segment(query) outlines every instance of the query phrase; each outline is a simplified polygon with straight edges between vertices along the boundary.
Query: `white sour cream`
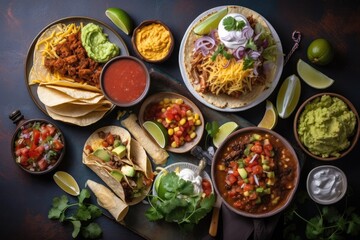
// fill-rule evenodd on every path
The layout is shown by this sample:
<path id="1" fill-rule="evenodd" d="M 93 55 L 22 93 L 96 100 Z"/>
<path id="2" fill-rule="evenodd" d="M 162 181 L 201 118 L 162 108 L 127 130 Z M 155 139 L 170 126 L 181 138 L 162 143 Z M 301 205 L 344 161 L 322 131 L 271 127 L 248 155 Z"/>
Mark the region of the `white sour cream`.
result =
<path id="1" fill-rule="evenodd" d="M 251 28 L 245 16 L 242 15 L 237 13 L 230 13 L 225 16 L 219 23 L 218 28 L 218 34 L 221 41 L 225 46 L 226 47 L 231 49 L 235 49 L 241 46 L 245 46 L 247 42 L 249 36 L 245 36 L 245 34 L 243 34 L 243 31 L 236 31 L 234 30 L 230 31 L 226 30 L 223 23 L 226 18 L 230 16 L 234 18 L 238 21 L 244 21 L 246 27 L 250 27 Z M 252 28 L 250 32 L 253 31 Z M 252 33 L 251 36 L 253 35 Z"/>
<path id="2" fill-rule="evenodd" d="M 181 170 L 178 175 L 179 177 L 185 180 L 192 182 L 194 186 L 194 194 L 198 194 L 202 193 L 202 184 L 201 186 L 202 181 L 202 177 L 198 175 L 192 170 L 188 168 L 185 168 Z"/>
<path id="3" fill-rule="evenodd" d="M 308 188 L 310 194 L 321 203 L 331 203 L 335 202 L 341 198 L 344 194 L 346 190 L 346 178 L 343 173 L 332 167 L 324 167 L 322 168 L 314 169 L 311 174 L 309 179 Z"/>

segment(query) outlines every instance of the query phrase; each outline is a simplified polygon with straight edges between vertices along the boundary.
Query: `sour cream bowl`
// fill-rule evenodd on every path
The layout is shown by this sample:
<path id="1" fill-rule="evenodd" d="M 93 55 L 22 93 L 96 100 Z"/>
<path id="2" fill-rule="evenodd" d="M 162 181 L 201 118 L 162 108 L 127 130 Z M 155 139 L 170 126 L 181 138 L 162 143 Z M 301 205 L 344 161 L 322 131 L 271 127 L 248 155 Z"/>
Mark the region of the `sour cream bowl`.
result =
<path id="1" fill-rule="evenodd" d="M 322 165 L 311 170 L 308 175 L 307 179 L 307 183 L 306 185 L 308 193 L 312 200 L 320 204 L 327 205 L 335 203 L 342 199 L 345 194 L 347 190 L 347 180 L 346 176 L 342 170 L 337 167 L 330 165 Z"/>
<path id="2" fill-rule="evenodd" d="M 130 107 L 135 105 L 142 101 L 147 94 L 149 89 L 150 83 L 150 78 L 148 70 L 144 63 L 140 60 L 134 57 L 130 56 L 120 56 L 112 59 L 108 62 L 104 66 L 100 77 L 101 87 L 105 97 L 111 102 L 116 105 L 120 107 Z"/>

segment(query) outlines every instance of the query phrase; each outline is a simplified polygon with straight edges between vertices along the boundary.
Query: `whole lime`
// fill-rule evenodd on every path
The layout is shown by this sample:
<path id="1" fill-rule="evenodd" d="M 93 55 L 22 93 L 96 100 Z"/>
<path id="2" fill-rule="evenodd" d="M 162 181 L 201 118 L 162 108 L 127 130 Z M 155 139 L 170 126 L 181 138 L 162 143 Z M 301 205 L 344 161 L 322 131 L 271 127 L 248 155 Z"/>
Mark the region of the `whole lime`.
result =
<path id="1" fill-rule="evenodd" d="M 334 52 L 333 48 L 329 42 L 328 40 L 321 38 L 313 40 L 308 47 L 307 52 L 307 56 L 310 61 L 315 64 L 320 65 L 325 65 L 329 64 L 332 60 L 334 56 Z"/>

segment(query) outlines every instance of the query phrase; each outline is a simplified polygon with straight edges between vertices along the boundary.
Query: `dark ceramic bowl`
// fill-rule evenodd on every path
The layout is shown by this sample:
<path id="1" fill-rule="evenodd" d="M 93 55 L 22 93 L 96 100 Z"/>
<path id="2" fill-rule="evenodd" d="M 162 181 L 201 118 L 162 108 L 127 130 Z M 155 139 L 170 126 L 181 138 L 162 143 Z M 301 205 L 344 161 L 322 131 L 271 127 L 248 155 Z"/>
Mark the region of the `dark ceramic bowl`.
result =
<path id="1" fill-rule="evenodd" d="M 147 68 L 143 62 L 137 58 L 130 56 L 120 56 L 112 59 L 104 65 L 100 78 L 101 88 L 106 98 L 111 102 L 116 105 L 120 107 L 129 107 L 133 106 L 137 104 L 143 100 L 147 94 L 150 86 L 150 77 L 149 72 Z"/>
<path id="2" fill-rule="evenodd" d="M 158 20 L 144 20 L 140 25 L 135 28 L 133 34 L 132 39 L 132 43 L 134 50 L 136 53 L 138 57 L 147 62 L 152 63 L 159 63 L 163 62 L 168 59 L 171 55 L 173 51 L 174 47 L 174 38 L 168 26 L 162 22 Z M 158 24 L 162 25 L 165 29 L 165 30 L 169 32 L 170 47 L 164 55 L 157 59 L 151 59 L 140 52 L 136 39 L 139 35 L 139 32 L 145 27 L 152 25 L 153 24 Z M 146 35 L 144 40 L 151 43 L 151 39 L 147 39 L 148 35 Z M 157 43 L 154 41 L 151 46 L 157 46 Z M 152 34 L 156 32 L 152 31 Z"/>
<path id="3" fill-rule="evenodd" d="M 327 93 L 322 93 L 316 94 L 313 96 L 304 101 L 297 111 L 294 120 L 293 129 L 296 140 L 301 148 L 305 153 L 313 158 L 324 161 L 330 161 L 339 159 L 343 157 L 349 153 L 355 146 L 356 145 L 359 138 L 360 131 L 359 126 L 359 116 L 356 110 L 356 109 L 350 101 L 343 96 L 335 93 L 331 93 L 325 92 Z M 346 149 L 340 152 L 339 156 L 334 156 L 324 157 L 317 155 L 316 155 L 309 151 L 309 150 L 304 144 L 301 140 L 299 135 L 298 132 L 299 120 L 302 113 L 307 105 L 312 102 L 316 99 L 319 98 L 324 95 L 328 95 L 332 97 L 336 97 L 342 100 L 354 114 L 356 119 L 356 123 L 354 135 L 350 136 L 349 141 L 351 142 L 350 146 Z"/>
<path id="4" fill-rule="evenodd" d="M 246 127 L 238 130 L 229 135 L 219 147 L 216 151 L 211 169 L 211 175 L 216 193 L 222 198 L 222 202 L 232 211 L 237 214 L 247 217 L 258 218 L 270 217 L 284 210 L 291 202 L 298 187 L 300 175 L 300 165 L 296 154 L 290 143 L 280 135 L 273 131 L 268 129 L 256 127 Z M 245 148 L 254 134 L 262 135 L 261 144 L 265 138 L 269 139 L 274 151 L 271 158 L 264 150 L 254 158 L 253 152 L 247 161 L 245 157 Z M 247 197 L 256 192 L 257 198 L 250 199 L 254 207 L 250 210 L 246 206 L 242 207 L 249 198 Z M 273 202 L 273 193 L 277 191 L 282 191 L 278 199 Z M 261 166 L 262 170 L 251 170 L 256 165 Z M 272 160 L 274 165 L 271 169 L 264 168 L 272 165 Z M 243 169 L 246 169 L 246 174 L 241 173 Z M 237 173 L 233 167 L 237 165 Z M 267 172 L 272 172 L 270 177 Z M 233 176 L 235 176 L 235 181 L 232 181 Z M 250 158 L 254 161 L 248 161 Z M 252 166 L 253 162 L 257 163 Z M 246 186 L 248 184 L 253 186 Z M 255 142 L 250 143 L 255 144 Z"/>
<path id="5" fill-rule="evenodd" d="M 59 127 L 45 119 L 35 119 L 25 120 L 23 116 L 19 110 L 15 110 L 9 117 L 17 126 L 11 141 L 11 150 L 14 162 L 23 170 L 31 174 L 38 175 L 45 174 L 51 172 L 59 166 L 63 159 L 65 154 L 65 139 L 63 134 Z M 35 140 L 38 144 L 34 142 L 34 138 L 39 140 Z"/>

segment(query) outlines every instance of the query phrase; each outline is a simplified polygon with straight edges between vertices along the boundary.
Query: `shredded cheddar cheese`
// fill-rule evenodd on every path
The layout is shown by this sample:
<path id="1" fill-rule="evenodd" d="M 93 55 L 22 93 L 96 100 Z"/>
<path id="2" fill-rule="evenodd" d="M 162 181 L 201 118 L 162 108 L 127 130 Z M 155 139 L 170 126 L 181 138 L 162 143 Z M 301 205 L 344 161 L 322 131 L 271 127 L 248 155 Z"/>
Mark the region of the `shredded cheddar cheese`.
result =
<path id="1" fill-rule="evenodd" d="M 251 75 L 254 69 L 250 68 L 243 70 L 243 60 L 236 61 L 233 57 L 228 61 L 224 56 L 218 55 L 214 61 L 209 57 L 205 58 L 201 65 L 201 68 L 208 73 L 208 77 L 206 81 L 208 88 L 211 92 L 217 95 L 224 93 L 230 95 L 234 93 L 242 93 L 247 90 L 251 90 Z"/>

